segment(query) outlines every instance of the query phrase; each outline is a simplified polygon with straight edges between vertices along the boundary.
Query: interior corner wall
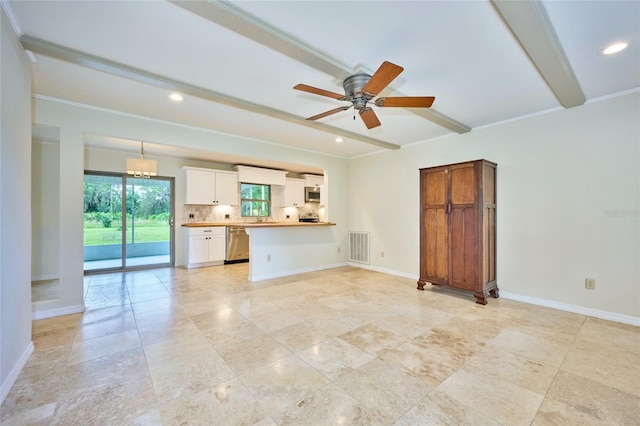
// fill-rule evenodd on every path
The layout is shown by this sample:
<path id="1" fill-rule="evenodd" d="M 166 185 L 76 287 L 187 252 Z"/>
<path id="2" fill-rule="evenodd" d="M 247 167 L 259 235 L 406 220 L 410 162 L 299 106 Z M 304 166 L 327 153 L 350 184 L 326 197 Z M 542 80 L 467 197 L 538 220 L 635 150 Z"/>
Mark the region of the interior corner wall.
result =
<path id="1" fill-rule="evenodd" d="M 58 143 L 34 141 L 32 145 L 32 180 L 31 184 L 32 194 L 32 256 L 31 277 L 32 281 L 59 279 L 59 223 L 60 219 L 59 211 L 60 173 L 59 166 L 60 148 Z"/>
<path id="2" fill-rule="evenodd" d="M 30 283 L 31 269 L 31 200 L 31 77 L 29 61 L 16 36 L 3 9 L 0 9 L 0 196 L 0 404 L 5 398 L 34 349 L 31 340 L 31 287 Z"/>
<path id="3" fill-rule="evenodd" d="M 475 130 L 469 133 L 415 144 L 399 150 L 353 159 L 350 164 L 350 184 L 352 196 L 349 207 L 351 229 L 371 232 L 371 268 L 417 278 L 419 273 L 419 169 L 429 167 L 484 158 L 497 163 L 497 278 L 501 293 L 517 298 L 551 302 L 560 306 L 576 306 L 590 310 L 628 317 L 636 324 L 640 319 L 640 247 L 640 92 L 635 92 L 569 109 Z M 596 290 L 585 290 L 585 278 L 596 279 Z"/>

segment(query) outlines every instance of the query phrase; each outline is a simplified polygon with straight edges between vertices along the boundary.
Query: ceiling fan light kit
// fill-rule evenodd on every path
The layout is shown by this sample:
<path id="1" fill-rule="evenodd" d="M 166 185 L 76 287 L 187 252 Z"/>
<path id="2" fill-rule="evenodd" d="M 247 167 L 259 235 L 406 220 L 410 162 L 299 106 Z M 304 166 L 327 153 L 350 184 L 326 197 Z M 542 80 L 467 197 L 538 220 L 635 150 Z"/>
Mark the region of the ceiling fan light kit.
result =
<path id="1" fill-rule="evenodd" d="M 302 84 L 295 85 L 294 89 L 343 101 L 351 102 L 351 106 L 345 106 L 333 109 L 307 118 L 307 120 L 316 120 L 349 109 L 353 106 L 357 110 L 368 130 L 382 125 L 374 111 L 368 104 L 372 102 L 378 107 L 430 108 L 434 101 L 435 97 L 395 97 L 379 98 L 374 101 L 371 100 L 397 77 L 405 69 L 386 60 L 372 76 L 365 73 L 359 73 L 349 76 L 343 81 L 344 95 Z"/>

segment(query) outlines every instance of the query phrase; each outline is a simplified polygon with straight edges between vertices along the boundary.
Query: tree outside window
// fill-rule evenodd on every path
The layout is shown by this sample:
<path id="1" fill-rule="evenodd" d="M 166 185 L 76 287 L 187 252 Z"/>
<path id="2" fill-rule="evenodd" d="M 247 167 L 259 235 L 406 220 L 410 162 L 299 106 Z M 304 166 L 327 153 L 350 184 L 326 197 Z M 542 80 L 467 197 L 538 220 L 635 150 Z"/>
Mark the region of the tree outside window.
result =
<path id="1" fill-rule="evenodd" d="M 241 183 L 241 217 L 266 217 L 270 216 L 271 208 L 271 196 L 270 185 L 262 185 L 245 183 Z"/>

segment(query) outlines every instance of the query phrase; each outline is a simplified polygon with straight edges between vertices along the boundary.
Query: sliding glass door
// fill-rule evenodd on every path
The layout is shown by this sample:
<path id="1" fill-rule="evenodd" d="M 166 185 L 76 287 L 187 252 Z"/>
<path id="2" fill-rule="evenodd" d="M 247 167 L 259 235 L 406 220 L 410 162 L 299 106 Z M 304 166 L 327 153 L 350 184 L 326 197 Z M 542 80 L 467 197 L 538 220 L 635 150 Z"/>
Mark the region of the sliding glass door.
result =
<path id="1" fill-rule="evenodd" d="M 125 259 L 126 265 L 135 266 L 167 264 L 171 263 L 171 234 L 172 228 L 171 223 L 173 215 L 171 213 L 171 182 L 166 179 L 149 179 L 126 177 L 126 236 Z"/>
<path id="2" fill-rule="evenodd" d="M 174 178 L 155 177 L 150 179 L 136 178 L 125 175 L 94 172 L 86 172 L 84 180 L 84 268 L 86 272 L 174 265 L 173 193 Z"/>

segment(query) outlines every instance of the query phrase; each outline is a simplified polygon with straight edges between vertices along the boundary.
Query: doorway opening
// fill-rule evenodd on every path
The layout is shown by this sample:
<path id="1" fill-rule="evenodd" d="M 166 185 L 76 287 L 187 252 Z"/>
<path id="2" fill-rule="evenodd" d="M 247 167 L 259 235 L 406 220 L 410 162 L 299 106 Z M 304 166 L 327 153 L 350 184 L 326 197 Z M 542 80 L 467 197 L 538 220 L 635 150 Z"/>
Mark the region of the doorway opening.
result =
<path id="1" fill-rule="evenodd" d="M 128 270 L 155 267 L 174 266 L 174 178 L 166 177 L 139 178 L 122 174 L 86 171 L 84 177 L 84 224 L 83 228 L 84 248 L 84 272 L 89 273 L 118 270 Z"/>

